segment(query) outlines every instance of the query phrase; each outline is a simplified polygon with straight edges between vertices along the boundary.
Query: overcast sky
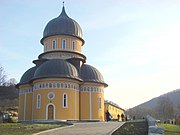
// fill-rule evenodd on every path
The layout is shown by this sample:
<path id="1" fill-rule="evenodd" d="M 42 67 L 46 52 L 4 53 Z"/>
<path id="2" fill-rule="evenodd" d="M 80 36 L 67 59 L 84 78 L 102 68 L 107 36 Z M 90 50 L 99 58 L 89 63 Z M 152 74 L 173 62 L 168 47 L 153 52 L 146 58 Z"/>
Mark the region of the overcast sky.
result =
<path id="1" fill-rule="evenodd" d="M 85 40 L 85 44 L 83 47 L 83 54 L 85 54 L 87 58 L 87 63 L 95 67 L 103 74 L 105 82 L 109 84 L 109 87 L 105 89 L 105 99 L 113 101 L 123 108 L 127 109 L 149 100 L 152 98 L 176 89 L 180 88 L 180 60 L 180 1 L 178 0 L 121 0 L 93 0 L 89 1 L 85 0 L 65 0 L 65 7 L 67 15 L 79 23 L 83 31 L 83 39 Z M 19 82 L 22 75 L 26 70 L 33 66 L 32 61 L 37 59 L 38 55 L 43 52 L 43 47 L 40 43 L 43 31 L 47 23 L 52 19 L 56 17 L 61 13 L 62 7 L 62 0 L 2 0 L 0 6 L 0 64 L 5 70 L 8 78 L 14 78 Z"/>

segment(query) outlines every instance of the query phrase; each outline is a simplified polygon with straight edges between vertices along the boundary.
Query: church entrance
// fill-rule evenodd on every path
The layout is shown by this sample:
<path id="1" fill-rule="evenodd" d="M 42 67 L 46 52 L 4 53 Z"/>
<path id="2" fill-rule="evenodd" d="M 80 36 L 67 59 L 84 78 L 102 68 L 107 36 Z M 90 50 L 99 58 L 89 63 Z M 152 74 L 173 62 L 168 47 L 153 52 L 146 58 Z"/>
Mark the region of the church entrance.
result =
<path id="1" fill-rule="evenodd" d="M 54 106 L 53 105 L 49 105 L 48 108 L 48 120 L 54 120 Z"/>

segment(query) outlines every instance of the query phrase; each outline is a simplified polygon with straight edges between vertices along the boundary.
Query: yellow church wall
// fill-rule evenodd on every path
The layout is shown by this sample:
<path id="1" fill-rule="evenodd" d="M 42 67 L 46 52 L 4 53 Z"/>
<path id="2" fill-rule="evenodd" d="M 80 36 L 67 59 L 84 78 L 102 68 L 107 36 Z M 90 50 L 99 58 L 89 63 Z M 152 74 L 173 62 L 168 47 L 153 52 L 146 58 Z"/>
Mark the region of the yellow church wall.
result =
<path id="1" fill-rule="evenodd" d="M 103 90 L 104 88 L 105 87 L 100 84 L 94 83 L 83 83 L 85 84 L 81 85 L 80 100 L 80 120 L 104 120 L 104 90 Z M 99 98 L 101 98 L 101 108 L 99 108 Z"/>
<path id="2" fill-rule="evenodd" d="M 104 106 L 104 112 L 106 112 L 108 110 L 112 117 L 112 119 L 118 119 L 117 115 L 118 115 L 119 113 L 120 117 L 122 113 L 125 114 L 123 109 L 120 108 L 113 105 L 109 103 L 105 103 Z M 120 119 L 118 120 L 122 121 L 121 116 Z"/>
<path id="3" fill-rule="evenodd" d="M 79 103 L 78 105 L 79 99 L 79 92 L 74 90 L 67 89 L 65 90 L 61 89 L 51 90 L 45 89 L 47 90 L 42 89 L 44 90 L 38 90 L 34 91 L 34 118 L 32 119 L 39 120 L 46 119 L 46 106 L 49 104 L 54 104 L 55 108 L 55 119 L 58 120 L 72 120 L 79 119 Z M 68 97 L 68 103 L 67 108 L 63 108 L 63 94 L 66 93 Z M 40 94 L 41 96 L 41 105 L 40 109 L 38 109 L 36 108 L 37 102 L 37 95 Z M 53 92 L 55 95 L 54 99 L 50 100 L 47 96 L 49 92 Z M 76 98 L 76 102 L 75 99 L 75 97 Z M 76 97 L 75 96 L 76 93 Z M 76 103 L 76 107 L 75 105 Z"/>
<path id="4" fill-rule="evenodd" d="M 46 106 L 49 104 L 53 104 L 55 107 L 55 119 L 58 120 L 79 120 L 79 90 L 75 89 L 72 88 L 77 87 L 79 86 L 78 81 L 66 79 L 50 78 L 52 79 L 40 79 L 33 82 L 34 84 L 34 86 L 40 85 L 40 83 L 42 88 L 42 84 L 46 85 L 51 83 L 52 85 L 56 83 L 56 84 L 59 83 L 65 85 L 65 84 L 71 88 L 57 88 L 57 85 L 56 88 L 44 88 L 36 90 L 34 90 L 34 114 L 33 119 L 36 120 L 42 120 L 46 119 Z M 63 94 L 66 93 L 68 97 L 68 107 L 66 108 L 63 107 Z M 40 94 L 41 96 L 41 105 L 40 109 L 38 109 L 36 108 L 37 104 L 37 95 Z M 48 93 L 51 92 L 53 92 L 55 96 L 54 99 L 50 100 L 48 97 Z"/>
<path id="5" fill-rule="evenodd" d="M 88 92 L 80 92 L 80 120 L 89 120 L 90 118 L 90 98 L 88 97 L 90 97 Z"/>
<path id="6" fill-rule="evenodd" d="M 18 113 L 18 121 L 23 121 L 24 119 L 24 94 L 20 94 L 22 95 L 19 95 L 19 100 Z"/>
<path id="7" fill-rule="evenodd" d="M 32 86 L 28 84 L 24 84 L 26 85 L 21 85 L 19 88 L 19 100 L 18 115 L 18 120 L 20 121 L 31 120 L 32 108 Z"/>
<path id="8" fill-rule="evenodd" d="M 27 93 L 26 96 L 26 111 L 25 120 L 32 120 L 32 93 Z"/>
<path id="9" fill-rule="evenodd" d="M 83 44 L 81 40 L 75 37 L 68 36 L 62 35 L 58 35 L 60 36 L 55 36 L 47 37 L 47 38 L 43 40 L 44 50 L 44 52 L 55 50 L 62 50 L 66 51 L 79 52 L 79 53 L 81 52 L 81 48 Z M 55 40 L 56 40 L 57 44 L 57 48 L 55 49 L 53 49 L 52 45 L 52 41 Z M 63 49 L 62 44 L 62 40 L 65 39 L 66 41 L 66 49 Z M 72 41 L 76 42 L 75 43 L 75 47 L 76 48 L 72 49 Z M 46 46 L 48 47 L 45 47 Z"/>
<path id="10" fill-rule="evenodd" d="M 92 119 L 95 120 L 104 120 L 104 95 L 101 93 L 91 93 L 92 103 Z M 99 98 L 101 98 L 101 107 L 100 109 L 99 102 Z"/>

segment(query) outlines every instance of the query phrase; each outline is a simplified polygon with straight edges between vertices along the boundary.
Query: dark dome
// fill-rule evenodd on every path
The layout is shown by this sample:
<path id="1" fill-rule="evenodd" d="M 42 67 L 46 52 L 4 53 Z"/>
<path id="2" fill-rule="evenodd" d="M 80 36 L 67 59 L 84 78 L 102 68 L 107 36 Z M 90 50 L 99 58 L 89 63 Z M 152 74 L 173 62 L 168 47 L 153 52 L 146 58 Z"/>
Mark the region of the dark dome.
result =
<path id="1" fill-rule="evenodd" d="M 104 81 L 102 74 L 95 68 L 92 66 L 85 64 L 81 67 L 81 79 L 82 77 L 83 81 L 88 82 L 92 82 L 101 83 L 105 85 L 106 88 L 108 86 Z"/>
<path id="2" fill-rule="evenodd" d="M 67 35 L 76 37 L 82 40 L 84 44 L 84 40 L 82 38 L 82 30 L 79 24 L 74 20 L 67 16 L 67 14 L 66 14 L 64 6 L 63 7 L 61 14 L 58 17 L 53 19 L 50 21 L 49 22 L 46 26 L 43 33 L 43 38 L 41 40 L 41 44 L 43 40 L 43 39 L 50 36 L 57 35 Z"/>
<path id="3" fill-rule="evenodd" d="M 34 75 L 34 78 L 32 79 L 47 78 L 56 77 L 69 78 L 73 79 L 82 80 L 79 77 L 77 70 L 73 65 L 68 62 L 64 60 L 50 60 L 43 63 L 43 64 L 38 67 Z"/>
<path id="4" fill-rule="evenodd" d="M 34 67 L 33 67 L 27 70 L 22 76 L 20 80 L 19 85 L 22 84 L 28 84 L 30 80 L 34 77 L 34 74 L 37 68 L 36 66 Z"/>

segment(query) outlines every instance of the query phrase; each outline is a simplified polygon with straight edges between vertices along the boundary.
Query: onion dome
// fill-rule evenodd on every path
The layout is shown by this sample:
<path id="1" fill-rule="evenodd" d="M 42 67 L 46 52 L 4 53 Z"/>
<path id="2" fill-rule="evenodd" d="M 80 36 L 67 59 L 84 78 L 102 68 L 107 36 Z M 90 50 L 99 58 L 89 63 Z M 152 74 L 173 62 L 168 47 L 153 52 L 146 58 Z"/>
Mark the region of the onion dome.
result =
<path id="1" fill-rule="evenodd" d="M 22 76 L 19 83 L 18 83 L 16 87 L 17 87 L 22 84 L 28 84 L 30 80 L 34 77 L 34 74 L 37 68 L 37 66 L 36 66 L 34 67 L 33 67 L 27 70 Z"/>
<path id="2" fill-rule="evenodd" d="M 95 68 L 92 66 L 85 64 L 81 67 L 81 78 L 82 78 L 84 82 L 91 82 L 100 83 L 104 85 L 106 88 L 108 86 L 104 81 L 102 74 Z"/>
<path id="3" fill-rule="evenodd" d="M 50 21 L 49 21 L 44 30 L 43 34 L 43 38 L 41 39 L 41 43 L 43 43 L 43 39 L 50 36 L 59 35 L 64 35 L 73 36 L 79 38 L 84 44 L 84 40 L 82 38 L 82 30 L 79 24 L 74 20 L 69 17 L 68 16 L 65 11 L 65 10 L 64 6 L 63 6 L 61 14 L 56 18 L 55 18 Z"/>
<path id="4" fill-rule="evenodd" d="M 51 60 L 47 61 L 40 65 L 37 69 L 34 75 L 33 81 L 34 79 L 47 78 L 65 78 L 74 79 L 82 81 L 79 77 L 77 69 L 73 65 L 68 62 L 64 60 Z"/>

